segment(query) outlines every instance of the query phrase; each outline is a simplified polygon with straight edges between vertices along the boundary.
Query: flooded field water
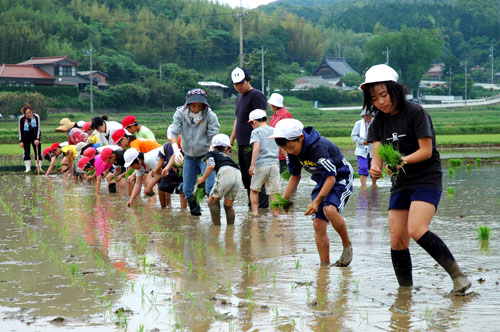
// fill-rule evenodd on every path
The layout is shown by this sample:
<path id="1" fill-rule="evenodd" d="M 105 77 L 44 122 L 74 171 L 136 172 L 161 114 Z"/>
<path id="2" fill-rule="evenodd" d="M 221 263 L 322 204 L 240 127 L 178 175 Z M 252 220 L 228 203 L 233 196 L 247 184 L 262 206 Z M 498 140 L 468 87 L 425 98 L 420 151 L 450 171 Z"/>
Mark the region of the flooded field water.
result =
<path id="1" fill-rule="evenodd" d="M 468 295 L 461 297 L 448 297 L 452 283 L 445 271 L 412 240 L 411 247 L 415 285 L 411 290 L 400 291 L 391 264 L 386 216 L 390 184 L 386 178 L 376 187 L 361 191 L 358 183 L 344 213 L 354 250 L 354 259 L 348 268 L 320 266 L 315 244 L 311 218 L 303 215 L 313 184 L 306 175 L 303 179 L 296 195 L 295 212 L 274 218 L 265 212 L 261 218 L 250 217 L 244 192 L 236 202 L 236 222 L 234 226 L 213 226 L 205 202 L 202 217 L 191 217 L 189 212 L 180 210 L 178 198 L 174 196 L 172 209 L 160 210 L 157 198 L 142 199 L 134 208 L 125 208 L 125 196 L 104 194 L 97 197 L 92 186 L 76 184 L 61 178 L 48 180 L 41 176 L 7 175 L 0 176 L 0 301 L 1 331 L 107 331 L 116 330 L 139 331 L 366 331 L 496 331 L 500 325 L 500 261 L 499 234 L 500 182 L 498 166 L 473 167 L 469 172 L 462 166 L 451 177 L 445 172 L 444 193 L 431 229 L 443 238 L 473 285 Z M 336 260 L 341 251 L 340 239 L 331 226 L 329 232 L 332 261 Z M 475 229 L 483 224 L 491 228 L 490 241 L 478 241 Z M 447 187 L 455 187 L 454 196 L 447 195 Z"/>

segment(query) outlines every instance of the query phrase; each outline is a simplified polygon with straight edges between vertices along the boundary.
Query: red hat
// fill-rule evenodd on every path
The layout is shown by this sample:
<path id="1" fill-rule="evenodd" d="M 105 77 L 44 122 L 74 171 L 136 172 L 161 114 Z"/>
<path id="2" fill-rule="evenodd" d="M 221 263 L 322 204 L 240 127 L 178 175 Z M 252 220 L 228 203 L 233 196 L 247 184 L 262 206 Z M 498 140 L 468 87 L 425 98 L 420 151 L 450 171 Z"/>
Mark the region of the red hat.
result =
<path id="1" fill-rule="evenodd" d="M 51 150 L 52 151 L 53 151 L 60 147 L 59 143 L 53 143 L 50 148 Z"/>
<path id="2" fill-rule="evenodd" d="M 123 128 L 126 128 L 131 125 L 137 122 L 135 116 L 131 115 L 127 115 L 129 116 L 124 117 L 122 121 L 122 124 Z"/>
<path id="3" fill-rule="evenodd" d="M 105 148 L 101 151 L 100 155 L 103 162 L 107 163 L 112 153 L 112 149 L 110 148 Z"/>
<path id="4" fill-rule="evenodd" d="M 91 127 L 91 122 L 87 122 L 82 126 L 82 130 L 85 131 L 89 130 Z"/>
<path id="5" fill-rule="evenodd" d="M 44 156 L 51 152 L 51 148 L 49 147 L 48 147 L 44 149 L 42 153 L 42 156 Z"/>
<path id="6" fill-rule="evenodd" d="M 123 129 L 118 129 L 112 134 L 112 138 L 116 145 L 118 143 L 123 136 L 125 136 L 125 130 Z"/>
<path id="7" fill-rule="evenodd" d="M 84 154 L 84 156 L 89 158 L 90 159 L 94 158 L 94 157 L 96 154 L 96 150 L 94 148 L 90 147 L 86 149 L 83 154 Z"/>
<path id="8" fill-rule="evenodd" d="M 78 164 L 79 168 L 83 170 L 84 170 L 85 166 L 90 160 L 91 159 L 87 157 L 83 157 L 79 160 Z"/>

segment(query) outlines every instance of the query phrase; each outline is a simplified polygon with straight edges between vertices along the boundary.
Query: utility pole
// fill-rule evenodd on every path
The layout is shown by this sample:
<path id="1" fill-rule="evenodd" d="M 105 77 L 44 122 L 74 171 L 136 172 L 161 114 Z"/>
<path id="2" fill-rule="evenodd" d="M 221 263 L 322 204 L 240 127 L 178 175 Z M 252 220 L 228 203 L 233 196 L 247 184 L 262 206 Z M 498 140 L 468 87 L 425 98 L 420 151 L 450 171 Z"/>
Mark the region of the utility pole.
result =
<path id="1" fill-rule="evenodd" d="M 451 97 L 451 87 L 452 83 L 451 81 L 452 71 L 451 66 L 449 69 L 449 94 Z"/>
<path id="2" fill-rule="evenodd" d="M 340 59 L 341 55 L 341 50 L 339 42 L 337 45 L 338 47 L 338 56 Z"/>
<path id="3" fill-rule="evenodd" d="M 162 105 L 162 111 L 164 111 L 164 104 L 163 97 L 162 78 L 162 70 L 161 61 L 159 64 L 159 68 L 160 84 Z"/>
<path id="4" fill-rule="evenodd" d="M 266 92 L 265 91 L 264 88 L 265 90 L 264 72 L 264 48 L 262 44 L 261 49 L 261 59 L 262 63 L 261 67 L 262 67 L 261 77 L 261 81 L 262 93 Z"/>
<path id="5" fill-rule="evenodd" d="M 243 53 L 243 16 L 247 15 L 248 14 L 244 11 L 243 10 L 242 0 L 240 0 L 240 12 L 235 14 L 235 16 L 239 18 L 240 34 L 240 42 L 239 61 L 239 66 L 242 67 L 243 67 L 244 54 Z"/>
<path id="6" fill-rule="evenodd" d="M 390 54 L 389 48 L 390 47 L 386 46 L 386 51 L 383 51 L 382 54 L 386 54 L 386 63 L 384 64 L 389 65 L 389 52 Z"/>
<path id="7" fill-rule="evenodd" d="M 89 74 L 90 82 L 90 109 L 91 113 L 94 113 L 93 96 L 93 58 L 93 52 L 92 45 L 91 45 L 89 50 L 86 51 L 86 56 L 87 54 L 90 58 L 90 76 Z"/>
<path id="8" fill-rule="evenodd" d="M 269 100 L 270 94 L 270 81 L 268 78 L 267 91 L 267 97 Z"/>
<path id="9" fill-rule="evenodd" d="M 465 63 L 465 105 L 467 105 L 467 58 L 466 56 Z"/>
<path id="10" fill-rule="evenodd" d="M 494 57 L 493 55 L 494 49 L 492 45 L 490 48 L 490 55 L 489 55 L 491 59 L 491 84 L 494 84 L 494 72 L 493 74 L 494 68 L 493 69 L 494 62 Z"/>

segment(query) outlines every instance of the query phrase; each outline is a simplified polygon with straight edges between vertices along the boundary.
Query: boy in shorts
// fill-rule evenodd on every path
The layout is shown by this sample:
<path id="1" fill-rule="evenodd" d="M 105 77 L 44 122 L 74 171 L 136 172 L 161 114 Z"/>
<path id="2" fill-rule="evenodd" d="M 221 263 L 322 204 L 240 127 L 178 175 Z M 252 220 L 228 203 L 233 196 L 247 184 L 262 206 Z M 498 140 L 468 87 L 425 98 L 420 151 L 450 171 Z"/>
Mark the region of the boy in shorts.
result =
<path id="1" fill-rule="evenodd" d="M 332 225 L 342 239 L 343 251 L 335 265 L 344 267 L 349 265 L 352 259 L 352 248 L 345 221 L 341 214 L 353 189 L 353 170 L 351 165 L 344 157 L 339 148 L 329 140 L 323 137 L 312 127 L 305 128 L 301 122 L 295 119 L 283 119 L 277 123 L 273 134 L 268 138 L 274 138 L 277 145 L 284 149 L 288 154 L 288 167 L 291 174 L 288 184 L 283 195 L 284 199 L 289 199 L 297 187 L 300 181 L 302 168 L 311 173 L 311 179 L 317 183 L 311 194 L 312 200 L 306 210 L 305 215 L 314 215 L 314 228 L 316 245 L 322 264 L 330 264 L 329 245 L 330 247 L 327 231 L 328 222 Z"/>
<path id="2" fill-rule="evenodd" d="M 241 181 L 241 175 L 239 168 L 229 155 L 231 151 L 231 148 L 229 136 L 222 134 L 218 134 L 213 137 L 212 141 L 213 151 L 209 151 L 206 155 L 207 166 L 203 175 L 197 179 L 197 185 L 204 183 L 214 169 L 216 172 L 215 182 L 208 199 L 208 204 L 212 219 L 214 225 L 220 225 L 220 207 L 219 202 L 224 196 L 224 207 L 226 215 L 227 225 L 234 224 L 235 214 L 233 204 L 239 190 Z"/>
<path id="3" fill-rule="evenodd" d="M 174 166 L 175 157 L 173 149 L 170 142 L 166 142 L 162 147 L 158 153 L 159 161 L 158 159 L 157 165 L 153 173 L 157 176 L 161 177 L 158 184 L 158 195 L 160 202 L 161 208 L 171 207 L 171 195 L 174 191 L 180 195 L 180 204 L 182 209 L 187 208 L 187 201 L 184 194 L 180 188 L 182 188 L 182 177 L 180 173 L 183 168 Z"/>
<path id="4" fill-rule="evenodd" d="M 265 185 L 266 191 L 272 201 L 275 195 L 281 193 L 280 182 L 279 159 L 279 148 L 273 140 L 266 138 L 272 135 L 274 131 L 273 127 L 268 126 L 267 121 L 267 112 L 261 109 L 256 109 L 249 113 L 249 123 L 253 128 L 249 142 L 252 147 L 252 156 L 249 171 L 250 176 L 251 174 L 250 195 L 251 208 L 253 216 L 258 216 L 259 193 L 263 185 Z M 275 216 L 279 214 L 279 209 L 273 209 L 272 212 Z"/>

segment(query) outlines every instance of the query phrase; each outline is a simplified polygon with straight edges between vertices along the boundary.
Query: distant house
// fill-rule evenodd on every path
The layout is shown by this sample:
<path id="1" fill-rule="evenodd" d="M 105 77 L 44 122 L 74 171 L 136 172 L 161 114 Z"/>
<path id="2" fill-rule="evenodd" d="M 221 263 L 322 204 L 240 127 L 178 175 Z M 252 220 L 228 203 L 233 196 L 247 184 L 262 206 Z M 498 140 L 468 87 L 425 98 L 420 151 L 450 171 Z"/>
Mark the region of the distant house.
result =
<path id="1" fill-rule="evenodd" d="M 432 80 L 440 81 L 444 79 L 443 78 L 444 63 L 438 63 L 432 65 L 431 69 L 428 70 L 424 75 L 424 77 L 429 79 Z"/>
<path id="2" fill-rule="evenodd" d="M 99 71 L 92 71 L 92 76 L 94 81 L 93 84 L 98 86 L 97 87 L 101 90 L 106 90 L 108 87 L 106 80 L 108 76 L 106 73 Z M 90 75 L 90 71 L 80 71 L 76 73 L 88 79 L 89 79 Z"/>
<path id="3" fill-rule="evenodd" d="M 210 90 L 216 93 L 222 97 L 222 98 L 226 98 L 229 97 L 229 87 L 223 84 L 217 82 L 209 81 L 199 81 L 198 84 L 202 87 L 208 90 Z"/>
<path id="4" fill-rule="evenodd" d="M 29 60 L 16 64 L 3 64 L 0 74 L 0 85 L 19 86 L 75 86 L 82 92 L 90 83 L 89 75 L 86 76 L 77 72 L 77 68 L 82 64 L 66 56 L 57 56 L 55 57 L 33 57 Z M 93 73 L 95 86 L 99 86 L 100 80 L 98 72 Z M 101 73 L 104 78 L 104 85 L 107 86 L 105 82 L 106 74 Z"/>
<path id="5" fill-rule="evenodd" d="M 345 60 L 345 58 L 333 57 L 324 57 L 321 63 L 312 74 L 315 76 L 320 76 L 324 79 L 331 80 L 339 80 L 344 76 L 349 73 L 353 73 L 358 74 L 355 70 L 350 67 Z"/>
<path id="6" fill-rule="evenodd" d="M 2 64 L 0 71 L 0 85 L 5 86 L 54 86 L 56 78 L 55 77 L 36 67 L 28 65 Z"/>
<path id="7" fill-rule="evenodd" d="M 294 83 L 294 89 L 308 89 L 323 86 L 331 88 L 347 90 L 351 90 L 352 88 L 345 86 L 341 81 L 342 77 L 349 73 L 353 73 L 357 74 L 357 72 L 348 65 L 344 58 L 324 57 L 321 63 L 312 74 L 314 76 L 304 76 L 297 79 Z"/>

